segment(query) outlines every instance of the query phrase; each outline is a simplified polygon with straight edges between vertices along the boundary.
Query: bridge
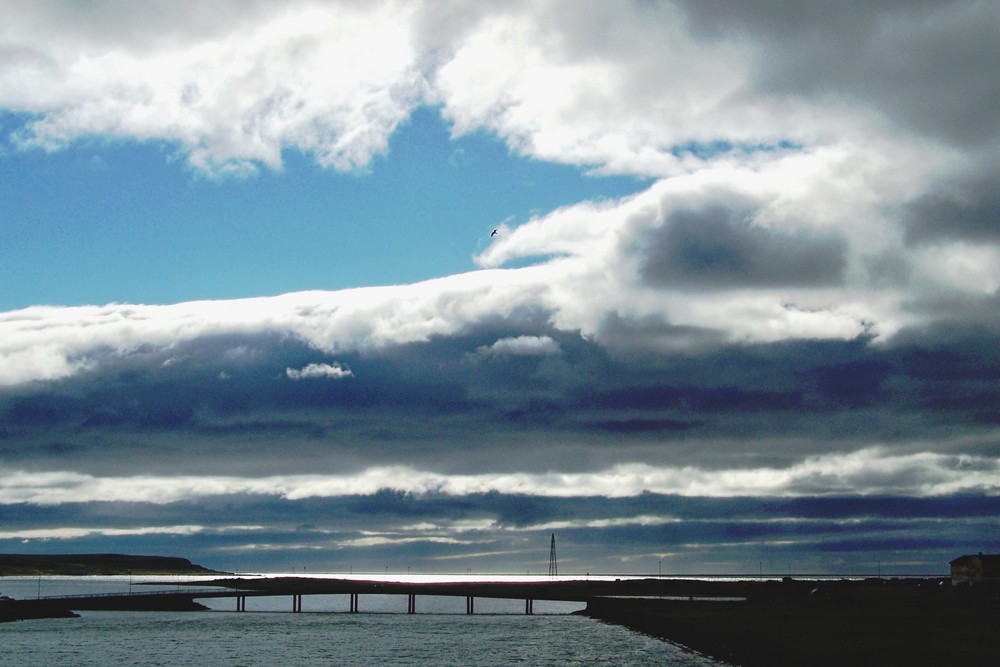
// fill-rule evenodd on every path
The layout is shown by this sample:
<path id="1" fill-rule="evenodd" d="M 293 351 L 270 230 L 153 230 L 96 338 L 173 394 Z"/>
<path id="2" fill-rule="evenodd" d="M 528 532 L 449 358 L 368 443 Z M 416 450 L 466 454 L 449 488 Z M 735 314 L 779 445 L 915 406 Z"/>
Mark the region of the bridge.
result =
<path id="1" fill-rule="evenodd" d="M 604 581 L 474 582 L 420 583 L 296 577 L 254 578 L 238 578 L 171 583 L 177 590 L 128 593 L 41 597 L 36 599 L 0 600 L 0 621 L 40 618 L 73 617 L 79 611 L 93 610 L 116 611 L 191 611 L 208 609 L 196 600 L 233 598 L 235 611 L 246 611 L 246 600 L 253 597 L 288 597 L 292 612 L 302 612 L 302 597 L 314 595 L 346 595 L 348 613 L 360 613 L 362 595 L 398 595 L 407 597 L 407 613 L 417 613 L 417 596 L 442 596 L 465 597 L 466 614 L 474 614 L 476 598 L 511 599 L 524 600 L 525 614 L 534 614 L 534 600 L 588 602 L 599 597 L 643 596 L 668 594 L 663 585 L 669 584 L 669 594 L 690 595 L 697 594 L 681 581 L 670 582 L 653 579 Z M 699 582 L 688 582 L 697 587 Z"/>

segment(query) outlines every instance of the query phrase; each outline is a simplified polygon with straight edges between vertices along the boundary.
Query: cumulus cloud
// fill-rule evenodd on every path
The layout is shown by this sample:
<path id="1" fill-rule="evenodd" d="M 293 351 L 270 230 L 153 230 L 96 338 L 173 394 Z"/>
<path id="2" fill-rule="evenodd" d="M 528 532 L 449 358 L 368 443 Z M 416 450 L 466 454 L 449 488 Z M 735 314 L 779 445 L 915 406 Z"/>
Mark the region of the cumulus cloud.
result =
<path id="1" fill-rule="evenodd" d="M 293 380 L 320 378 L 340 379 L 353 376 L 353 372 L 337 364 L 330 364 L 312 363 L 301 369 L 286 368 L 286 376 Z"/>
<path id="2" fill-rule="evenodd" d="M 105 135 L 141 140 L 163 140 L 181 145 L 193 167 L 207 171 L 246 171 L 258 163 L 280 168 L 283 149 L 294 148 L 314 155 L 318 162 L 340 169 L 364 168 L 373 155 L 386 151 L 388 137 L 420 97 L 423 88 L 404 7 L 336 2 L 319 5 L 296 3 L 279 9 L 262 3 L 219 2 L 208 13 L 157 3 L 124 11 L 115 3 L 100 3 L 86 12 L 58 2 L 32 8 L 7 2 L 4 12 L 20 30 L 6 35 L 0 104 L 33 117 L 14 138 L 19 145 L 55 149 L 86 136 Z"/>
<path id="3" fill-rule="evenodd" d="M 544 356 L 558 354 L 560 350 L 558 343 L 548 336 L 519 336 L 501 339 L 489 346 L 481 346 L 478 351 L 480 355 L 497 357 L 510 356 Z"/>
<path id="4" fill-rule="evenodd" d="M 66 3 L 5 3 L 4 15 L 17 30 L 4 36 L 0 104 L 31 116 L 16 141 L 53 149 L 84 137 L 98 135 L 176 142 L 196 169 L 243 171 L 258 163 L 279 167 L 285 147 L 300 150 L 337 169 L 356 169 L 386 149 L 388 136 L 418 103 L 438 103 L 459 134 L 485 127 L 505 138 L 514 149 L 538 158 L 619 172 L 666 176 L 699 168 L 710 154 L 725 162 L 770 158 L 782 146 L 824 144 L 873 132 L 894 133 L 885 116 L 907 128 L 966 145 L 996 139 L 996 115 L 983 112 L 995 84 L 993 30 L 999 19 L 988 3 L 927 3 L 916 9 L 906 3 L 819 11 L 770 3 L 766 10 L 750 12 L 716 3 L 590 4 L 583 10 L 564 0 L 506 6 L 444 6 L 437 3 L 358 3 L 331 1 L 284 3 L 280 10 L 265 3 L 215 2 L 211 11 L 155 2 L 124 10 L 116 4 L 99 3 L 85 10 Z"/>

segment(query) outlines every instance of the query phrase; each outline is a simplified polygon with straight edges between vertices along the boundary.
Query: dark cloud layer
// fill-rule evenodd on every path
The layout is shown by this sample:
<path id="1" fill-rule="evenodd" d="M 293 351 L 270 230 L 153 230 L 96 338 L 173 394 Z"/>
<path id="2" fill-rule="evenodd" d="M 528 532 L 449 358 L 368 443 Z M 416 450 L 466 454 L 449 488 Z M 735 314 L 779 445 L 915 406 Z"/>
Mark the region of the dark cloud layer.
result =
<path id="1" fill-rule="evenodd" d="M 365 352 L 326 355 L 292 337 L 254 334 L 203 337 L 167 349 L 145 348 L 123 356 L 106 356 L 86 371 L 62 380 L 7 387 L 0 395 L 0 454 L 6 467 L 28 474 L 62 470 L 109 479 L 114 486 L 163 488 L 163 500 L 73 501 L 74 495 L 106 493 L 77 478 L 15 482 L 47 485 L 34 501 L 0 503 L 0 549 L 7 551 L 107 550 L 182 553 L 208 565 L 231 569 L 308 568 L 313 571 L 466 571 L 544 571 L 546 536 L 556 531 L 569 571 L 652 572 L 662 560 L 667 571 L 747 573 L 760 566 L 775 572 L 873 571 L 877 560 L 889 571 L 938 573 L 955 553 L 993 549 L 998 498 L 989 491 L 997 455 L 995 406 L 1000 402 L 1000 336 L 995 325 L 945 321 L 900 332 L 894 339 L 722 344 L 708 332 L 706 346 L 629 345 L 628 332 L 649 331 L 684 339 L 702 334 L 648 321 L 610 320 L 602 336 L 623 332 L 617 346 L 556 329 L 535 313 L 482 323 L 461 334 Z M 602 481 L 605 471 L 630 463 L 674 469 L 683 495 L 641 492 L 658 481 Z M 374 466 L 389 466 L 367 492 L 335 491 L 297 497 L 311 481 L 282 475 L 360 476 Z M 495 491 L 408 490 L 412 471 L 474 476 Z M 726 490 L 725 481 L 742 470 L 768 478 L 791 474 L 794 478 L 757 498 Z M 533 470 L 554 471 L 553 484 L 566 475 L 595 475 L 562 492 L 541 478 L 511 486 L 506 477 Z M 484 355 L 497 340 L 545 341 L 546 354 Z M 959 493 L 926 492 L 927 484 L 985 474 L 981 488 L 965 484 Z M 349 374 L 293 378 L 286 371 L 313 364 L 351 370 Z M 852 452 L 874 449 L 878 457 L 853 463 Z M 932 469 L 920 458 L 933 440 Z M 79 493 L 51 495 L 78 483 Z"/>
<path id="2" fill-rule="evenodd" d="M 938 190 L 923 195 L 907 206 L 904 217 L 907 240 L 911 243 L 922 243 L 946 240 L 956 240 L 977 243 L 995 243 L 1000 240 L 1000 168 L 994 168 L 945 185 Z"/>
<path id="3" fill-rule="evenodd" d="M 0 397 L 0 451 L 17 466 L 68 464 L 86 472 L 144 470 L 167 440 L 174 451 L 156 464 L 179 471 L 245 469 L 303 472 L 318 464 L 350 468 L 382 461 L 456 470 L 458 452 L 466 470 L 510 470 L 512 450 L 530 460 L 547 455 L 534 449 L 538 441 L 588 451 L 597 457 L 628 442 L 644 447 L 660 461 L 712 467 L 715 455 L 740 456 L 726 444 L 735 437 L 754 443 L 795 433 L 816 453 L 829 452 L 828 435 L 849 423 L 839 438 L 870 445 L 990 427 L 1000 391 L 1000 362 L 995 331 L 949 324 L 899 333 L 894 342 L 850 341 L 808 341 L 724 346 L 696 353 L 635 350 L 625 357 L 572 333 L 537 324 L 505 322 L 462 335 L 377 352 L 324 355 L 293 339 L 253 335 L 200 339 L 167 351 L 137 353 L 61 381 L 6 389 Z M 548 337 L 559 344 L 560 355 L 480 356 L 477 349 L 511 334 Z M 285 371 L 321 362 L 350 368 L 350 377 L 291 380 Z M 671 449 L 670 441 L 699 441 L 698 452 Z M 237 462 L 230 459 L 234 451 L 244 452 Z"/>
<path id="4" fill-rule="evenodd" d="M 842 276 L 846 262 L 846 242 L 831 238 L 795 237 L 771 231 L 755 226 L 747 213 L 716 206 L 698 211 L 680 211 L 673 213 L 651 237 L 646 245 L 646 259 L 640 273 L 649 283 L 661 286 L 699 289 L 772 287 L 777 286 L 817 286 L 837 284 Z"/>
<path id="5" fill-rule="evenodd" d="M 189 555 L 202 564 L 239 569 L 308 567 L 310 571 L 348 572 L 382 571 L 387 564 L 392 572 L 526 571 L 542 573 L 547 563 L 548 533 L 558 532 L 560 553 L 566 572 L 655 572 L 661 560 L 664 572 L 703 572 L 708 562 L 712 570 L 741 574 L 756 572 L 759 562 L 767 563 L 767 572 L 781 574 L 808 572 L 834 563 L 855 573 L 874 573 L 877 559 L 901 571 L 938 572 L 953 552 L 996 549 L 1000 543 L 982 538 L 982 530 L 992 524 L 1000 502 L 996 497 L 898 498 L 703 499 L 647 494 L 625 499 L 564 498 L 560 499 L 495 494 L 421 497 L 385 492 L 373 495 L 324 500 L 282 501 L 247 498 L 208 498 L 196 504 L 179 503 L 168 507 L 140 504 L 65 505 L 57 508 L 0 505 L 5 532 L 71 525 L 93 528 L 94 535 L 74 539 L 74 546 L 96 549 L 102 544 L 122 551 L 153 550 Z M 98 534 L 157 522 L 167 525 L 198 524 L 203 531 L 189 535 L 106 535 Z M 53 547 L 53 541 L 0 539 L 4 551 L 45 550 Z M 468 526 L 456 533 L 451 528 L 465 522 Z M 250 516 L 262 526 L 248 526 Z M 931 543 L 922 533 L 934 533 Z"/>
<path id="6" fill-rule="evenodd" d="M 750 4 L 694 0 L 681 3 L 693 27 L 714 38 L 745 36 L 761 45 L 760 56 L 764 64 L 761 85 L 786 94 L 811 94 L 819 98 L 834 94 L 862 100 L 889 117 L 922 133 L 973 148 L 997 139 L 1000 128 L 1000 111 L 993 101 L 1000 84 L 1000 46 L 994 36 L 1000 28 L 1000 15 L 989 1 L 937 0 L 874 2 L 809 3 L 781 0 Z"/>

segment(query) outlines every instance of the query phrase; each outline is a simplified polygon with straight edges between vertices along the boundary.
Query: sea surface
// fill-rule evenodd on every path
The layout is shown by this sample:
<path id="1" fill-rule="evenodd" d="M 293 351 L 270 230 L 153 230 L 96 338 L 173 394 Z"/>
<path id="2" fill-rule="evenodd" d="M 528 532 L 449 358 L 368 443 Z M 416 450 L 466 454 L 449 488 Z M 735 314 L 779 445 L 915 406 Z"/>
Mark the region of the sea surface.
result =
<path id="1" fill-rule="evenodd" d="M 416 596 L 417 614 L 406 614 L 407 596 L 361 595 L 359 614 L 349 614 L 347 595 L 304 596 L 302 613 L 292 613 L 291 597 L 248 598 L 246 612 L 236 612 L 234 599 L 201 600 L 212 608 L 205 612 L 115 612 L 83 611 L 77 619 L 42 619 L 0 624 L 0 664 L 4 667 L 122 665 L 225 667 L 323 665 L 376 667 L 382 665 L 500 666 L 511 665 L 580 665 L 694 667 L 723 664 L 678 646 L 614 625 L 574 614 L 583 604 L 535 601 L 533 615 L 524 615 L 524 601 L 475 599 L 475 615 L 465 614 L 465 598 Z M 0 593 L 18 598 L 172 589 L 170 577 L 0 577 Z"/>

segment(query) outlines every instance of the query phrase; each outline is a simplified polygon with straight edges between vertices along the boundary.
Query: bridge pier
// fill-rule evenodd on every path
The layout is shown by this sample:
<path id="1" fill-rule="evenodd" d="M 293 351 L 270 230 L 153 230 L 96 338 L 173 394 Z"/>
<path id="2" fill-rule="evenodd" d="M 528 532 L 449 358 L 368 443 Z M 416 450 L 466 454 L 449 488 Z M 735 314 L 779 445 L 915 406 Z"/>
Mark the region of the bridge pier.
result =
<path id="1" fill-rule="evenodd" d="M 525 615 L 533 615 L 533 599 L 529 598 L 525 600 Z"/>
<path id="2" fill-rule="evenodd" d="M 474 614 L 474 596 L 466 596 L 466 614 Z"/>
<path id="3" fill-rule="evenodd" d="M 236 596 L 236 612 L 242 612 L 246 611 L 246 596 Z"/>
<path id="4" fill-rule="evenodd" d="M 416 610 L 415 599 L 417 595 L 410 593 L 412 594 L 408 594 L 408 603 L 407 614 L 414 614 Z"/>
<path id="5" fill-rule="evenodd" d="M 292 602 L 293 610 L 292 608 L 293 613 L 300 613 L 302 610 L 302 594 L 297 594 L 292 596 Z"/>
<path id="6" fill-rule="evenodd" d="M 358 613 L 359 609 L 359 593 L 350 593 L 350 613 Z"/>

